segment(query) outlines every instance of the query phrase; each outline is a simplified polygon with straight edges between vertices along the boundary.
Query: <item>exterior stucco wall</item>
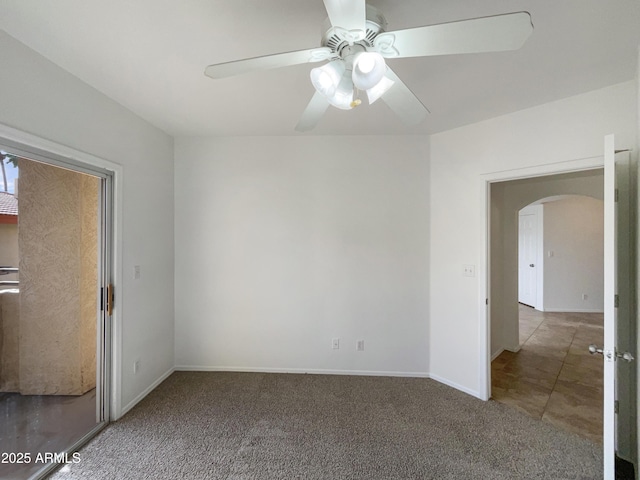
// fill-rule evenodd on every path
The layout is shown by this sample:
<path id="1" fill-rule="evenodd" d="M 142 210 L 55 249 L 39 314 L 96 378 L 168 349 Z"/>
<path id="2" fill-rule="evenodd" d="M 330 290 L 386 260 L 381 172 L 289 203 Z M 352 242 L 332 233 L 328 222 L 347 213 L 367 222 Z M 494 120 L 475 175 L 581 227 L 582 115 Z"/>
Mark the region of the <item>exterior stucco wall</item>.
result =
<path id="1" fill-rule="evenodd" d="M 20 392 L 24 394 L 53 394 L 74 395 L 81 394 L 95 387 L 97 272 L 97 206 L 98 180 L 75 172 L 21 159 L 21 187 L 19 208 L 20 292 Z"/>

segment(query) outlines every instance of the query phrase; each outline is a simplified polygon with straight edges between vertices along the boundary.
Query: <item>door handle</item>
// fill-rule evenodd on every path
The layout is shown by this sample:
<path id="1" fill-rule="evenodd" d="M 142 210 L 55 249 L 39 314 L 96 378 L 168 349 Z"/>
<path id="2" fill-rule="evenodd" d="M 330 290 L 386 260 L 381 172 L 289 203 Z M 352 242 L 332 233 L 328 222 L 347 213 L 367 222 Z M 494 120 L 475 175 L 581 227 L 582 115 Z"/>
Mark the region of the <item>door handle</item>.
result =
<path id="1" fill-rule="evenodd" d="M 628 352 L 620 353 L 616 352 L 615 356 L 629 362 L 633 361 L 634 359 L 633 355 Z M 599 348 L 594 344 L 590 344 L 588 348 L 590 354 L 604 354 L 603 349 Z M 607 358 L 611 358 L 610 352 L 607 352 Z"/>
<path id="2" fill-rule="evenodd" d="M 623 353 L 616 353 L 616 355 L 618 358 L 622 358 L 624 360 L 628 362 L 630 362 L 634 360 L 634 358 L 629 352 L 625 352 Z"/>
<path id="3" fill-rule="evenodd" d="M 590 344 L 588 348 L 590 354 L 604 354 L 603 349 L 599 348 L 594 344 Z"/>
<path id="4" fill-rule="evenodd" d="M 534 267 L 536 265 L 533 264 L 529 264 L 530 267 Z"/>

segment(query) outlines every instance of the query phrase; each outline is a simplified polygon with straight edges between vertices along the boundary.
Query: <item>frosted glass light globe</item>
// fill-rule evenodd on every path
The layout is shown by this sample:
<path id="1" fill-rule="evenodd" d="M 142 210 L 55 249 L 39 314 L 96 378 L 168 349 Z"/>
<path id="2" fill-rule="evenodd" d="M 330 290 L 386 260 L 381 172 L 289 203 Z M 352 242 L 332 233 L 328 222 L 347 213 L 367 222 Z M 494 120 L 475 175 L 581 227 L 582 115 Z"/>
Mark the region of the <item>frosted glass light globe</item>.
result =
<path id="1" fill-rule="evenodd" d="M 310 78 L 313 85 L 318 92 L 328 98 L 332 97 L 335 93 L 340 83 L 345 70 L 345 66 L 343 60 L 335 60 L 320 67 L 312 69 L 310 73 Z"/>
<path id="2" fill-rule="evenodd" d="M 359 90 L 367 90 L 378 84 L 383 78 L 386 71 L 386 66 L 383 56 L 376 52 L 363 52 L 357 56 L 354 62 L 352 77 L 353 83 Z"/>

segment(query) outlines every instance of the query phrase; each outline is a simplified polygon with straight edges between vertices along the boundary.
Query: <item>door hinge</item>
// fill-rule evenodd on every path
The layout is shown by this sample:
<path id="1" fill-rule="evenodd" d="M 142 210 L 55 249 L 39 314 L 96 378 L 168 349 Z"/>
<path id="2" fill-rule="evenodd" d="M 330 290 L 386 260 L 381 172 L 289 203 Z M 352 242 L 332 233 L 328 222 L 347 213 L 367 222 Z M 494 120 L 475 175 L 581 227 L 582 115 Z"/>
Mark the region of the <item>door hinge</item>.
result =
<path id="1" fill-rule="evenodd" d="M 619 200 L 619 190 L 617 189 L 615 189 L 615 193 L 614 198 L 615 202 L 618 202 Z"/>
<path id="2" fill-rule="evenodd" d="M 619 295 L 615 294 L 617 295 L 614 295 L 614 307 L 617 308 L 619 307 Z"/>
<path id="3" fill-rule="evenodd" d="M 485 303 L 485 305 L 489 305 L 489 301 L 488 298 L 486 298 Z"/>
<path id="4" fill-rule="evenodd" d="M 107 287 L 107 315 L 110 316 L 112 315 L 114 304 L 114 291 L 113 284 L 109 284 Z"/>
<path id="5" fill-rule="evenodd" d="M 619 402 L 620 401 L 616 400 L 614 402 L 614 413 L 618 414 L 619 412 Z"/>

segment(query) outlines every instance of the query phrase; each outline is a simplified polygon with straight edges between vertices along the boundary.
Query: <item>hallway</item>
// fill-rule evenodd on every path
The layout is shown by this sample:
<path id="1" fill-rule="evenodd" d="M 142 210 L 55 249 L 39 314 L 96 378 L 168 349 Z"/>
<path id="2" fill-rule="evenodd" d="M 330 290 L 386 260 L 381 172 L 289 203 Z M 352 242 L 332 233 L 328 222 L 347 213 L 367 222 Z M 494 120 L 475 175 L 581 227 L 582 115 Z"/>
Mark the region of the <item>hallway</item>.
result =
<path id="1" fill-rule="evenodd" d="M 565 430 L 575 433 L 598 443 L 602 443 L 602 431 L 603 361 L 601 356 L 591 356 L 588 351 L 588 345 L 592 343 L 603 345 L 603 315 L 595 313 L 545 313 L 520 304 L 519 311 L 521 350 L 517 353 L 504 351 L 492 363 L 492 399 L 514 407 L 534 417 L 553 424 Z"/>

